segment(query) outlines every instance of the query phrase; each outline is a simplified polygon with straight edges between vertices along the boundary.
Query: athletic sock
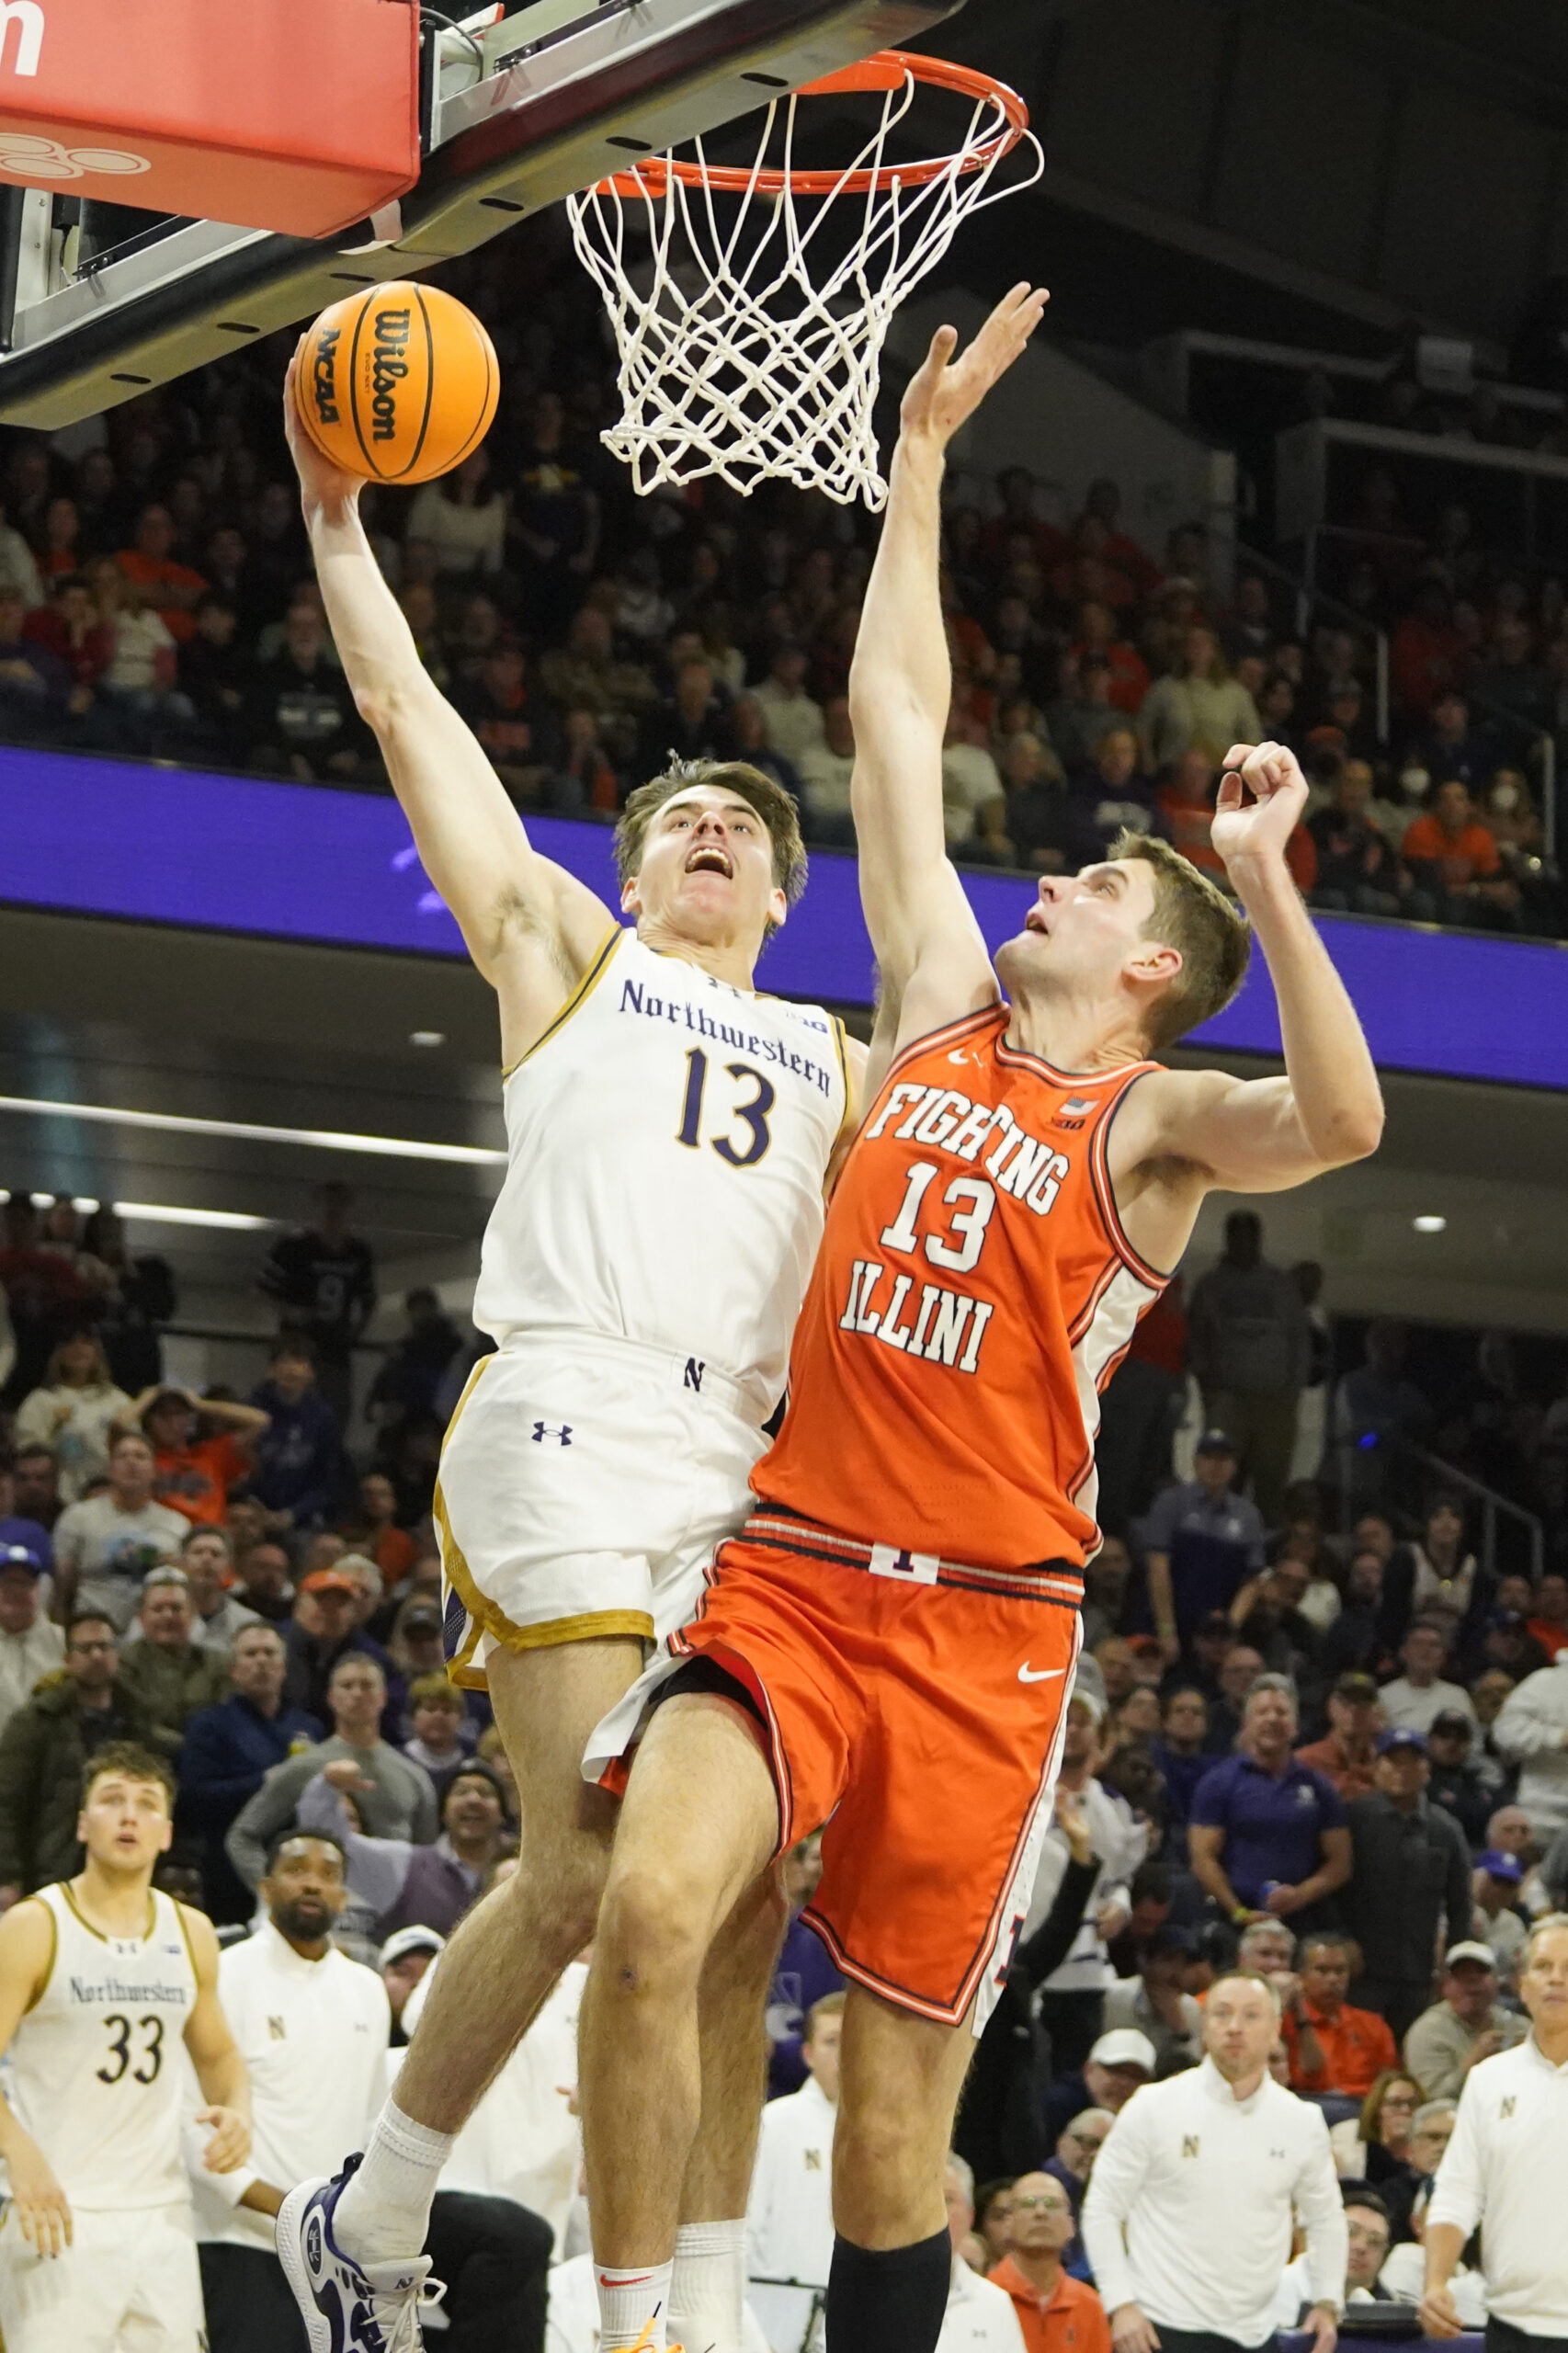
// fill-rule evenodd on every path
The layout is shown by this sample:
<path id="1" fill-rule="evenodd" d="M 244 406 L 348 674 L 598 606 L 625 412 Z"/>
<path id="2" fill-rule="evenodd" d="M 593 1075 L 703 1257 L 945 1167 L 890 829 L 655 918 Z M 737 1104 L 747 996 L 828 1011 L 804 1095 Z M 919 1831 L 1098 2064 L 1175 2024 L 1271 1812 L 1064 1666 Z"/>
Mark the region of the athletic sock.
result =
<path id="1" fill-rule="evenodd" d="M 603 2267 L 595 2262 L 595 2275 L 600 2315 L 600 2353 L 665 2353 L 673 2264 L 620 2268 Z"/>
<path id="2" fill-rule="evenodd" d="M 826 2353 L 935 2353 L 947 2307 L 952 2273 L 953 2251 L 949 2233 L 942 2231 L 919 2243 L 890 2250 L 866 2250 L 840 2236 L 835 2237 L 826 2302 Z"/>
<path id="3" fill-rule="evenodd" d="M 373 2130 L 362 2162 L 339 2195 L 334 2212 L 331 2234 L 342 2251 L 361 2264 L 407 2259 L 423 2249 L 429 2224 L 431 2202 L 456 2135 L 433 2131 L 407 2116 L 389 2097 Z"/>
<path id="4" fill-rule="evenodd" d="M 744 2218 L 681 2225 L 677 2233 L 669 2300 L 667 2331 L 669 2340 L 686 2348 L 686 2353 L 741 2353 L 746 2270 Z"/>

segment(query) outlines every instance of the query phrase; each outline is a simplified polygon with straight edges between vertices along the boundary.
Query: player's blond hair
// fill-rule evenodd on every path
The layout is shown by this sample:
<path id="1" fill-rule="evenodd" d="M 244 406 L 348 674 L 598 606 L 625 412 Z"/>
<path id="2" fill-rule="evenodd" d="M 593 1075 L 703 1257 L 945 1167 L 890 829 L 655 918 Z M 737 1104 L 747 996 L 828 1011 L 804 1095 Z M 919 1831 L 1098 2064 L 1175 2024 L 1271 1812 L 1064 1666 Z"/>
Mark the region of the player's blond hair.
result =
<path id="1" fill-rule="evenodd" d="M 797 805 L 792 796 L 771 777 L 745 761 L 681 760 L 672 756 L 663 774 L 635 788 L 629 795 L 615 833 L 615 858 L 622 887 L 640 871 L 648 829 L 654 815 L 669 800 L 698 786 L 732 791 L 754 809 L 767 831 L 771 846 L 774 881 L 790 906 L 800 899 L 807 880 L 807 860 Z"/>
<path id="2" fill-rule="evenodd" d="M 1155 902 L 1142 936 L 1177 949 L 1183 961 L 1176 979 L 1153 1001 L 1148 1016 L 1149 1043 L 1155 1049 L 1169 1045 L 1223 1009 L 1234 998 L 1245 976 L 1251 951 L 1251 930 L 1244 915 L 1209 878 L 1165 840 L 1130 829 L 1122 829 L 1108 849 L 1111 861 L 1139 859 L 1153 869 Z"/>

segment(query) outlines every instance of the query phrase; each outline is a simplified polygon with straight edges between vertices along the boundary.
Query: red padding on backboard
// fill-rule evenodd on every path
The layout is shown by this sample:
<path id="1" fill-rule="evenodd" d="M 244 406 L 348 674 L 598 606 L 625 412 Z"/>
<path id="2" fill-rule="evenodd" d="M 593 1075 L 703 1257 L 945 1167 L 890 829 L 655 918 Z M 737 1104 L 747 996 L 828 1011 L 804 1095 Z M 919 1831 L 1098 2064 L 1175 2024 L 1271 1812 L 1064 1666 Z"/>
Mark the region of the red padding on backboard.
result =
<path id="1" fill-rule="evenodd" d="M 315 238 L 352 225 L 410 188 L 418 176 L 418 15 L 414 0 L 0 0 L 0 181 Z"/>

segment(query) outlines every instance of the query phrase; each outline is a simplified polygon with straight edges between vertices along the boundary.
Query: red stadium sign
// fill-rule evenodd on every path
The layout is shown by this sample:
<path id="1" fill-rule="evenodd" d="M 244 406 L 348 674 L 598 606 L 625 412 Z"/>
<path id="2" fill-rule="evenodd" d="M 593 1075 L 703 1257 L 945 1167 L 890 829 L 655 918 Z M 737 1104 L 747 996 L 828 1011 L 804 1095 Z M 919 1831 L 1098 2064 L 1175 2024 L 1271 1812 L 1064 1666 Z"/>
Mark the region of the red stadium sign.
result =
<path id="1" fill-rule="evenodd" d="M 307 237 L 326 236 L 359 222 L 412 186 L 418 175 L 418 14 L 414 0 L 264 0 L 253 6 L 215 0 L 0 0 L 0 181 Z"/>

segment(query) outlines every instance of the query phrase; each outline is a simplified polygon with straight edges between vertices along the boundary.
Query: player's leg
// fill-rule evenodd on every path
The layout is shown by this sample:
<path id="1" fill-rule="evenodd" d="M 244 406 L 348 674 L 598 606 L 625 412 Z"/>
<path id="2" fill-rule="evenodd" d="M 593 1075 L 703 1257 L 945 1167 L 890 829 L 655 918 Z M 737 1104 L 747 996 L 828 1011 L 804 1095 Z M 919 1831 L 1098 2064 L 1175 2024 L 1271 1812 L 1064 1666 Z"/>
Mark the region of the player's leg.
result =
<path id="1" fill-rule="evenodd" d="M 581 2022 L 581 2085 L 594 2251 L 600 2285 L 603 2353 L 644 2342 L 653 2353 L 663 2347 L 677 2228 L 704 2104 L 699 2038 L 704 1979 L 714 1941 L 773 1857 L 778 1839 L 778 1802 L 757 1727 L 741 1706 L 714 1695 L 693 1692 L 672 1698 L 653 1715 L 631 1774 L 598 1927 Z M 719 1972 L 709 1982 L 710 2005 L 726 2007 L 731 1992 Z M 698 2171 L 693 2191 L 730 2191 Z"/>
<path id="2" fill-rule="evenodd" d="M 410 2257 L 422 2248 L 439 2172 L 456 2135 L 573 1959 L 591 1938 L 615 1827 L 615 1801 L 581 1779 L 580 1758 L 592 1727 L 623 1695 L 642 1667 L 642 1645 L 628 1636 L 516 1652 L 495 1649 L 487 1661 L 490 1697 L 517 1786 L 520 1820 L 518 1869 L 467 1916 L 444 1952 L 397 2082 L 372 2135 L 363 2163 L 337 2198 L 332 2229 L 340 2251 L 363 2265 Z"/>
<path id="3" fill-rule="evenodd" d="M 933 2353 L 942 2327 L 952 2269 L 942 2185 L 959 2095 L 976 2045 L 969 2025 L 938 2024 L 894 2006 L 858 1986 L 851 1986 L 845 2009 L 839 2100 L 834 2137 L 834 2211 L 836 2235 L 826 2306 L 827 2353 Z"/>

